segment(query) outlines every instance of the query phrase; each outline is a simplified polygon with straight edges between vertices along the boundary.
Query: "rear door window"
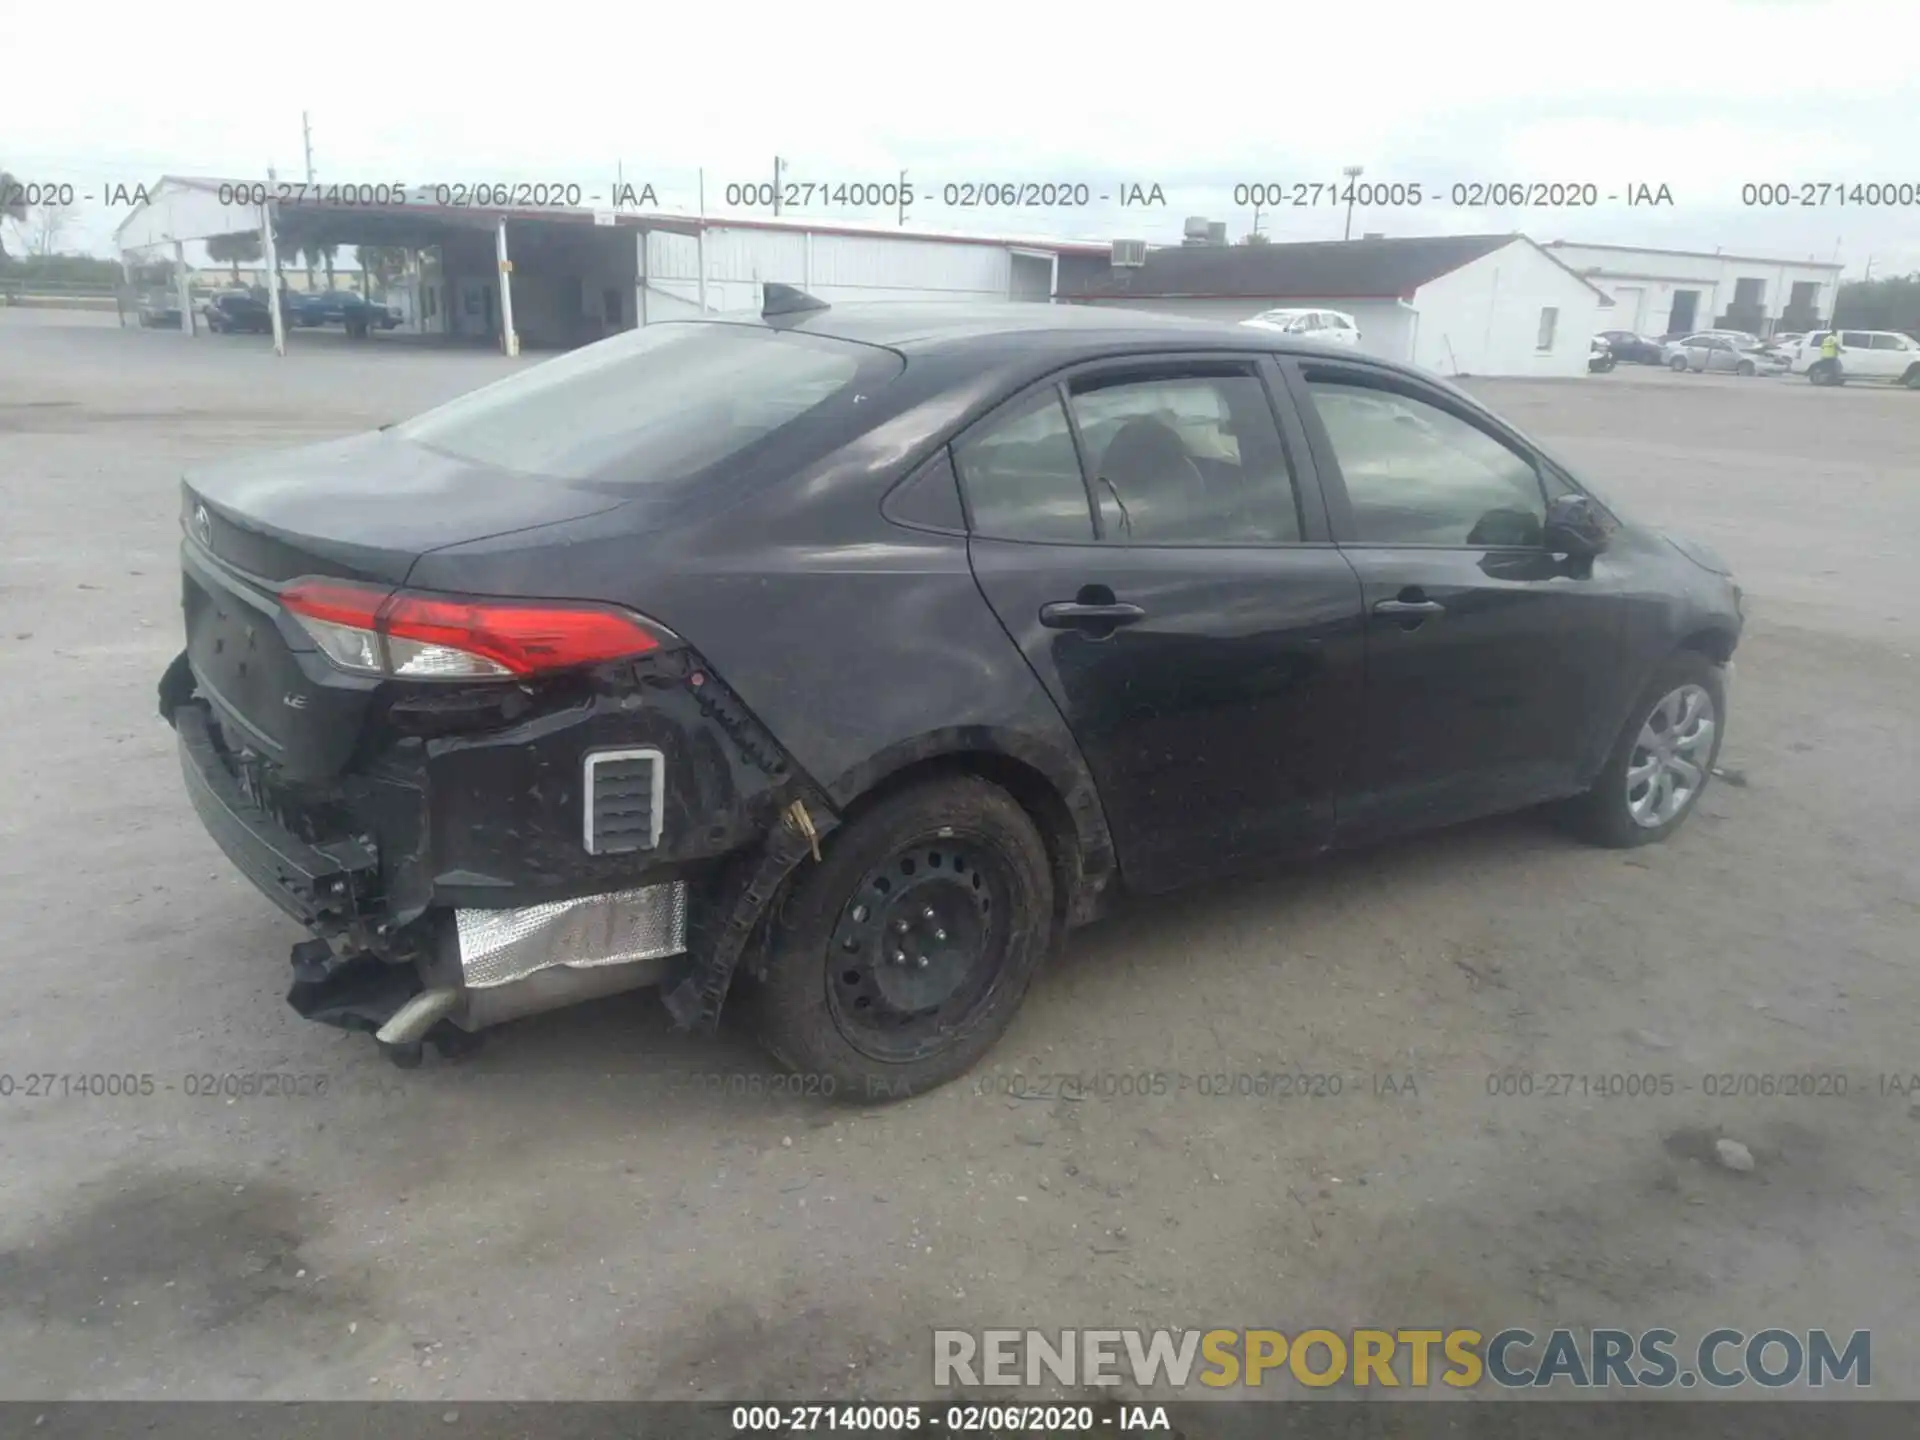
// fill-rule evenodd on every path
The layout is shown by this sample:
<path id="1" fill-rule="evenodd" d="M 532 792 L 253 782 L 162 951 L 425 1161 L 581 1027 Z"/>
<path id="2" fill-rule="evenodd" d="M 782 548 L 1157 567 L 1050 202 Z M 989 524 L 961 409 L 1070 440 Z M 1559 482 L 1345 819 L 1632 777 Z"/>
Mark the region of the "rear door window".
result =
<path id="1" fill-rule="evenodd" d="M 1073 385 L 1072 405 L 1107 541 L 1129 544 L 1269 544 L 1298 542 L 1301 532 L 1295 482 L 1264 386 L 1256 374 L 1222 368 L 1217 373 L 1093 378 Z"/>
<path id="2" fill-rule="evenodd" d="M 399 437 L 470 461 L 535 476 L 636 486 L 688 479 L 822 422 L 850 420 L 854 404 L 899 374 L 904 364 L 893 352 L 872 346 L 739 324 L 665 322 L 631 331 L 520 372 L 394 427 Z"/>

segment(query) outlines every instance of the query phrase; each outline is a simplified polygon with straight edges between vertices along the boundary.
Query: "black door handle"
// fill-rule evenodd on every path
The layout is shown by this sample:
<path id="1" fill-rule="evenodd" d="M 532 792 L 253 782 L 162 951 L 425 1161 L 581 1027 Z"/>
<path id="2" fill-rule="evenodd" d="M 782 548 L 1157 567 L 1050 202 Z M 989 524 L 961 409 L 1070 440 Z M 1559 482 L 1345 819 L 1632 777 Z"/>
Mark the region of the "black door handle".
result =
<path id="1" fill-rule="evenodd" d="M 1134 623 L 1145 618 L 1146 612 L 1139 606 L 1124 602 L 1090 603 L 1076 602 L 1048 602 L 1039 611 L 1040 623 L 1049 628 L 1107 628 Z"/>
<path id="2" fill-rule="evenodd" d="M 1373 608 L 1375 613 L 1387 615 L 1419 615 L 1444 613 L 1446 607 L 1439 602 L 1429 600 L 1413 601 L 1396 599 L 1377 602 Z"/>

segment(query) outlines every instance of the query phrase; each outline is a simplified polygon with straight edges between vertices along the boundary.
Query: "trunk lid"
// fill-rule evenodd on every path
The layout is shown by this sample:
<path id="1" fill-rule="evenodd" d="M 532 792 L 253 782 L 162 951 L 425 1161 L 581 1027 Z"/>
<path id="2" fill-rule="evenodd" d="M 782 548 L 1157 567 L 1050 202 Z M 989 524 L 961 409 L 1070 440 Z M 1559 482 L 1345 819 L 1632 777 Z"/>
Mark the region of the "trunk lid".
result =
<path id="1" fill-rule="evenodd" d="M 183 601 L 188 657 L 200 692 L 211 703 L 232 748 L 271 763 L 292 780 L 322 780 L 339 774 L 357 749 L 384 681 L 337 670 L 278 599 L 288 582 L 307 575 L 400 586 L 421 556 L 436 549 L 581 518 L 619 507 L 624 498 L 543 478 L 525 477 L 444 455 L 379 431 L 277 455 L 258 457 L 190 473 L 182 485 Z"/>
<path id="2" fill-rule="evenodd" d="M 459 459 L 378 431 L 291 451 L 232 462 L 188 474 L 183 487 L 183 529 L 217 559 L 255 578 L 281 582 L 307 573 L 401 584 L 419 556 L 437 548 L 588 516 L 618 507 L 626 497 L 546 478 L 524 476 Z M 205 534 L 200 529 L 199 507 L 205 510 Z"/>

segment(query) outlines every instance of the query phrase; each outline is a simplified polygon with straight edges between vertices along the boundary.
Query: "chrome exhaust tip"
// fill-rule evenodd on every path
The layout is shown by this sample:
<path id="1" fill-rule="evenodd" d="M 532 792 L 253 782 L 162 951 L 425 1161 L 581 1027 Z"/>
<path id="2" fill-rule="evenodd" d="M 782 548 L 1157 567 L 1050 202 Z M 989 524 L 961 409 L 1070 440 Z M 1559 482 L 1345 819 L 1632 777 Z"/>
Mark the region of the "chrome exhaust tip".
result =
<path id="1" fill-rule="evenodd" d="M 462 1005 L 463 993 L 455 987 L 443 986 L 426 990 L 411 998 L 378 1029 L 375 1038 L 383 1054 L 399 1068 L 415 1068 L 421 1063 L 423 1038 L 434 1026 L 454 1013 Z"/>

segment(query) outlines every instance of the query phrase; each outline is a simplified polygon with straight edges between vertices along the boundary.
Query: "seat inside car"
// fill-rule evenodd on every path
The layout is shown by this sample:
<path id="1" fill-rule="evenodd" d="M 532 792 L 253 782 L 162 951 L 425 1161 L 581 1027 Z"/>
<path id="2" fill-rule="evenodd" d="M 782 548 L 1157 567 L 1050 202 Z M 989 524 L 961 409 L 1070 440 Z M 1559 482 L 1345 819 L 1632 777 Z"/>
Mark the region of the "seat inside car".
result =
<path id="1" fill-rule="evenodd" d="M 1142 416 L 1126 420 L 1106 447 L 1094 472 L 1105 499 L 1117 503 L 1125 530 L 1142 538 L 1177 538 L 1190 524 L 1204 516 L 1210 508 L 1206 482 L 1177 431 L 1158 417 Z"/>

